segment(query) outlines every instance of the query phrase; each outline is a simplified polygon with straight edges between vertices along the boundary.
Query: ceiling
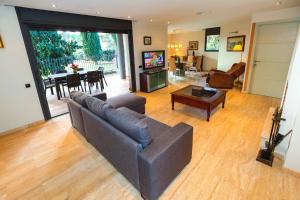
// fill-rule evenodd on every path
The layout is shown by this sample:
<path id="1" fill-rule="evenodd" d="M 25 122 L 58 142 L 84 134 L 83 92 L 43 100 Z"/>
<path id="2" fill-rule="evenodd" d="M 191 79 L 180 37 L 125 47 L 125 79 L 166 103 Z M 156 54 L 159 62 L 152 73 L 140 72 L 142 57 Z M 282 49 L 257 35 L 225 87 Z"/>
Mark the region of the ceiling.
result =
<path id="1" fill-rule="evenodd" d="M 200 30 L 204 28 L 218 26 L 224 23 L 235 20 L 243 19 L 251 16 L 251 13 L 268 10 L 273 10 L 297 6 L 300 6 L 300 0 L 84 0 L 4 0 L 0 0 L 1 4 L 18 6 L 41 9 L 91 15 L 124 19 L 128 19 L 129 15 L 131 20 L 154 22 L 169 24 L 169 33 Z M 279 1 L 280 5 L 275 4 Z"/>

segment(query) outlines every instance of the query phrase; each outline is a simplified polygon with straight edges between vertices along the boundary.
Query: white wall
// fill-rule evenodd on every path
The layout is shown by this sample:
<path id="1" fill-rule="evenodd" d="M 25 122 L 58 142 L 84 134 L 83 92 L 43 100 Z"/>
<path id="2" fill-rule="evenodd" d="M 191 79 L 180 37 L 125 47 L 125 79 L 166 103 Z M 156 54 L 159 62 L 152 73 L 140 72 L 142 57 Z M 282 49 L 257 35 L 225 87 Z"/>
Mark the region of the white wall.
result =
<path id="1" fill-rule="evenodd" d="M 139 74 L 141 71 L 141 69 L 139 69 L 139 66 L 142 65 L 142 54 L 141 56 L 142 51 L 155 50 L 165 50 L 166 54 L 166 58 L 168 57 L 167 53 L 168 35 L 167 25 L 165 24 L 160 24 L 148 22 L 133 22 L 133 35 L 135 64 L 136 72 L 136 80 L 137 90 L 141 89 L 140 88 Z M 144 35 L 145 36 L 151 36 L 152 38 L 152 45 L 144 45 L 143 40 Z M 166 62 L 167 64 L 167 59 Z"/>
<path id="2" fill-rule="evenodd" d="M 287 121 L 281 123 L 281 133 L 285 133 L 291 129 L 293 129 L 293 132 L 289 143 L 290 143 L 286 156 L 285 163 L 285 167 L 292 169 L 292 170 L 300 172 L 300 113 L 300 94 L 299 90 L 300 82 L 299 76 L 300 72 L 300 28 L 299 28 L 297 40 L 295 47 L 294 54 L 291 62 L 290 69 L 288 77 L 288 87 L 286 95 L 286 99 L 284 105 L 283 113 L 283 117 L 287 119 Z"/>
<path id="3" fill-rule="evenodd" d="M 171 44 L 181 44 L 182 48 L 177 51 L 175 55 L 182 56 L 186 56 L 187 54 L 187 50 L 189 43 L 189 41 L 198 41 L 198 50 L 195 50 L 195 54 L 196 56 L 200 55 L 204 55 L 203 66 L 204 70 L 208 70 L 212 69 L 217 68 L 218 58 L 218 52 L 205 52 L 204 50 L 205 32 L 204 30 L 202 31 L 187 32 L 174 34 L 169 34 L 168 43 Z M 174 56 L 175 52 L 173 49 L 169 49 L 170 54 Z M 192 52 L 190 50 L 190 56 Z"/>
<path id="4" fill-rule="evenodd" d="M 0 66 L 1 70 L 0 87 L 0 92 L 1 96 L 0 101 L 0 133 L 12 129 L 34 122 L 41 120 L 43 120 L 43 116 L 37 93 L 34 82 L 29 63 L 24 44 L 17 18 L 14 8 L 2 6 L 0 4 L 0 34 L 6 48 L 0 49 Z M 26 83 L 30 83 L 32 87 L 27 89 L 24 85 Z"/>
<path id="5" fill-rule="evenodd" d="M 252 19 L 248 18 L 247 19 L 222 25 L 221 27 L 220 40 L 220 47 L 218 57 L 218 69 L 226 71 L 231 67 L 233 63 L 240 62 L 241 58 L 241 53 L 242 55 L 242 61 L 247 62 L 247 60 L 249 45 L 251 26 L 251 20 Z M 237 35 L 246 35 L 245 42 L 245 48 L 243 53 L 237 52 L 227 52 L 227 37 L 235 36 L 239 36 Z M 233 33 L 231 32 L 239 32 L 237 33 L 231 34 Z"/>

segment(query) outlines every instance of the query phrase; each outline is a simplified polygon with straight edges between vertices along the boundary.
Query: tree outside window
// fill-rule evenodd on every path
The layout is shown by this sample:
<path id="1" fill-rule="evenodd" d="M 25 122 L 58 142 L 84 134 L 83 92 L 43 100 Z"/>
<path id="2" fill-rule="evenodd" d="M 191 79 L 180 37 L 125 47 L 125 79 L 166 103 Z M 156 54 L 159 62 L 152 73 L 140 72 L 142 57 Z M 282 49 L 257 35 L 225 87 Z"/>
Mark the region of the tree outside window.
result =
<path id="1" fill-rule="evenodd" d="M 215 27 L 217 28 L 212 28 L 206 29 L 205 34 L 205 51 L 211 52 L 215 52 L 219 51 L 219 47 L 220 33 L 220 27 Z"/>

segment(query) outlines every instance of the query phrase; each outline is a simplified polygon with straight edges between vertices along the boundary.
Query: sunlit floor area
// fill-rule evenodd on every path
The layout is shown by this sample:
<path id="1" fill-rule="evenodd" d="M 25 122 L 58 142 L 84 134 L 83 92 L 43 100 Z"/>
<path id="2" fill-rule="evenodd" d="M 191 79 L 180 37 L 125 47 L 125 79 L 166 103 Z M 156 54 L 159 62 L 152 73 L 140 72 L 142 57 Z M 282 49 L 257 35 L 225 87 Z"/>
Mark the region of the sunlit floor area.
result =
<path id="1" fill-rule="evenodd" d="M 255 160 L 259 148 L 261 132 L 269 107 L 278 105 L 280 100 L 274 98 L 245 94 L 235 89 L 228 92 L 224 110 L 220 107 L 216 108 L 212 114 L 210 122 L 206 122 L 205 112 L 182 104 L 176 104 L 173 112 L 171 108 L 170 93 L 189 84 L 199 84 L 195 81 L 185 81 L 173 80 L 168 87 L 151 93 L 137 93 L 147 98 L 146 115 L 172 126 L 180 122 L 184 122 L 193 126 L 193 149 L 191 162 L 178 176 L 165 191 L 161 197 L 162 200 L 203 199 L 285 199 L 294 200 L 299 199 L 300 177 L 285 170 L 282 166 L 282 161 L 276 158 L 272 168 L 260 163 Z M 141 199 L 139 192 L 97 151 L 71 126 L 69 116 L 64 115 L 41 124 L 0 138 L 0 199 L 94 199 L 102 199 L 106 200 L 117 199 Z M 109 86 L 113 86 L 112 82 L 108 82 Z"/>
<path id="2" fill-rule="evenodd" d="M 102 92 L 106 92 L 108 98 L 111 97 L 121 94 L 130 92 L 129 91 L 129 82 L 128 78 L 126 79 L 121 79 L 119 73 L 111 73 L 113 74 L 109 74 L 105 75 L 105 80 L 106 78 L 107 86 L 104 81 L 104 90 L 102 91 L 100 87 L 97 90 L 96 86 L 91 87 L 92 94 Z M 47 89 L 47 98 L 50 111 L 52 117 L 67 113 L 68 112 L 67 103 L 69 96 L 67 89 L 68 88 L 65 88 L 66 96 L 58 100 L 56 95 L 55 88 L 53 88 L 54 92 L 52 96 L 50 89 Z M 89 94 L 88 85 L 86 88 L 88 94 Z M 84 88 L 84 84 L 82 83 L 82 84 Z"/>

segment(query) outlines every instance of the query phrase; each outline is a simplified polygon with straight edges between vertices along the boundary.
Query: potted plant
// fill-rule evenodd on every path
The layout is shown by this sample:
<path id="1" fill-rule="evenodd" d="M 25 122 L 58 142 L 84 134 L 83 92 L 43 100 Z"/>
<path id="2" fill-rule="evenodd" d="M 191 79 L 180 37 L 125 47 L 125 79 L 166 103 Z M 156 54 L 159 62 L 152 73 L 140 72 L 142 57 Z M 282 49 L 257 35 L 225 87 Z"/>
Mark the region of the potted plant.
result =
<path id="1" fill-rule="evenodd" d="M 78 65 L 77 65 L 73 63 L 73 65 L 72 63 L 70 68 L 72 69 L 74 74 L 76 74 L 78 70 Z"/>

